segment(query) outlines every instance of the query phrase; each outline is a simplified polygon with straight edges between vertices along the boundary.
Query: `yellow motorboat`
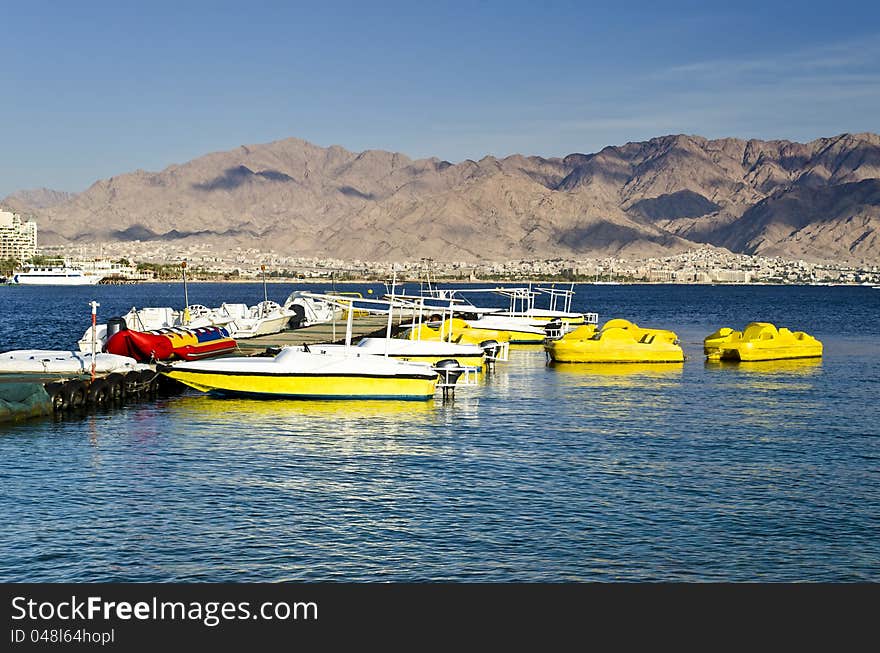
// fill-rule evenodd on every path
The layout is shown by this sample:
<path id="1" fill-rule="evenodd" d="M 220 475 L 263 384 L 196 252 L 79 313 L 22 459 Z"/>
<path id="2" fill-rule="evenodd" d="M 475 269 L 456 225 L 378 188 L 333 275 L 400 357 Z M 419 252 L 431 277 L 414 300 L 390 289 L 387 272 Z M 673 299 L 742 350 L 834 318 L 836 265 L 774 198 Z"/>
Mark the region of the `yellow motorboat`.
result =
<path id="1" fill-rule="evenodd" d="M 541 345 L 546 337 L 546 331 L 544 327 L 536 326 L 531 318 L 520 316 L 507 316 L 506 315 L 485 315 L 475 320 L 464 320 L 468 328 L 486 332 L 496 332 L 511 344 L 518 344 Z"/>
<path id="2" fill-rule="evenodd" d="M 474 327 L 464 320 L 459 318 L 445 319 L 440 323 L 439 327 L 435 328 L 427 324 L 423 323 L 408 330 L 405 335 L 406 339 L 415 340 L 436 341 L 443 340 L 459 344 L 471 344 L 480 345 L 486 341 L 493 340 L 497 342 L 509 342 L 509 335 L 502 331 L 491 329 L 486 329 Z"/>
<path id="3" fill-rule="evenodd" d="M 384 355 L 399 360 L 435 364 L 448 359 L 453 359 L 463 366 L 473 368 L 476 373 L 481 372 L 487 355 L 486 348 L 473 344 L 451 343 L 446 341 L 432 340 L 417 341 L 408 339 L 368 337 L 360 340 L 358 344 L 349 348 L 342 344 L 319 345 L 310 345 L 309 350 L 316 353 L 343 353 L 347 351 L 353 355 L 370 354 L 380 356 Z"/>
<path id="4" fill-rule="evenodd" d="M 710 361 L 724 360 L 759 361 L 821 357 L 823 352 L 823 345 L 819 340 L 801 331 L 793 332 L 786 328 L 778 328 L 771 323 L 759 322 L 750 322 L 743 331 L 736 331 L 726 327 L 718 330 L 704 339 L 704 353 Z"/>
<path id="5" fill-rule="evenodd" d="M 369 310 L 356 308 L 352 309 L 353 303 L 349 302 L 347 306 L 343 303 L 342 306 L 342 319 L 347 320 L 349 311 L 352 310 L 354 318 L 366 317 L 370 315 Z M 350 292 L 336 291 L 332 294 L 342 297 L 351 297 L 359 299 L 363 299 L 363 295 L 358 292 Z"/>
<path id="6" fill-rule="evenodd" d="M 556 362 L 573 363 L 678 363 L 684 361 L 684 355 L 677 336 L 673 331 L 642 328 L 633 323 L 623 319 L 611 319 L 600 330 L 591 324 L 580 326 L 559 339 L 550 341 L 545 344 L 545 349 L 552 360 Z"/>
<path id="7" fill-rule="evenodd" d="M 576 326 L 584 324 L 587 322 L 585 314 L 581 313 L 566 313 L 543 311 L 540 309 L 533 309 L 520 317 L 527 317 L 532 324 L 541 325 L 554 321 L 559 321 L 569 325 Z M 508 316 L 506 312 L 499 315 Z"/>
<path id="8" fill-rule="evenodd" d="M 207 360 L 158 365 L 157 370 L 162 374 L 203 392 L 229 397 L 286 398 L 293 399 L 375 399 L 428 400 L 432 398 L 439 380 L 439 374 L 430 364 L 409 362 L 373 355 L 357 356 L 313 353 L 297 347 L 284 347 L 275 357 L 229 357 Z"/>

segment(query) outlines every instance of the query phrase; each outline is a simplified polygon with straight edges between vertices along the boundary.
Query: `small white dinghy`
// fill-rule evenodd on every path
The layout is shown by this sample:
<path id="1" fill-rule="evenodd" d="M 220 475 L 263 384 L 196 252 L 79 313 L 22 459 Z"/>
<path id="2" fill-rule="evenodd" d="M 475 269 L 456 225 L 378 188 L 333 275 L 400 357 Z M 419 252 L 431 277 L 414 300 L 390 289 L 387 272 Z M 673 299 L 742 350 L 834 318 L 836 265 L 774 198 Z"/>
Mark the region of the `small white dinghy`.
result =
<path id="1" fill-rule="evenodd" d="M 92 354 L 77 351 L 55 350 L 14 350 L 0 353 L 0 374 L 90 374 L 92 365 Z M 138 363 L 134 358 L 111 354 L 99 353 L 94 356 L 95 373 L 102 374 L 150 369 L 147 365 Z"/>

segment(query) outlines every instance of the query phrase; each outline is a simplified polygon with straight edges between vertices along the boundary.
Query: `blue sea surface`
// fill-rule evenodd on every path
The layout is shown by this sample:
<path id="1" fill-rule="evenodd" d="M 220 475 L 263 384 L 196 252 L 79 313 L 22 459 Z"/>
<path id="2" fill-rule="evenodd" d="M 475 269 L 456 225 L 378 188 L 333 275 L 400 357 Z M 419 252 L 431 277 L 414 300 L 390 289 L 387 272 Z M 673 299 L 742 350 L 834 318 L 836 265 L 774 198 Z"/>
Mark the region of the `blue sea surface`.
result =
<path id="1" fill-rule="evenodd" d="M 880 581 L 880 351 L 877 331 L 880 291 L 865 287 L 579 285 L 573 308 L 678 332 L 689 360 L 682 365 L 548 366 L 542 348 L 520 348 L 477 388 L 459 388 L 453 401 L 409 402 L 271 401 L 216 399 L 191 392 L 80 415 L 0 425 L 0 581 L 759 581 Z M 102 320 L 140 306 L 183 305 L 180 283 L 80 288 L 0 287 L 0 349 L 72 348 L 89 323 L 89 300 L 98 299 Z M 814 334 L 826 345 L 823 359 L 734 365 L 707 364 L 702 357 L 702 338 L 722 326 L 740 328 L 756 319 Z M 264 296 L 261 284 L 191 284 L 188 297 L 192 303 L 257 302 Z M 269 284 L 269 298 L 282 302 L 294 285 Z M 381 284 L 352 284 L 345 289 L 382 292 Z"/>

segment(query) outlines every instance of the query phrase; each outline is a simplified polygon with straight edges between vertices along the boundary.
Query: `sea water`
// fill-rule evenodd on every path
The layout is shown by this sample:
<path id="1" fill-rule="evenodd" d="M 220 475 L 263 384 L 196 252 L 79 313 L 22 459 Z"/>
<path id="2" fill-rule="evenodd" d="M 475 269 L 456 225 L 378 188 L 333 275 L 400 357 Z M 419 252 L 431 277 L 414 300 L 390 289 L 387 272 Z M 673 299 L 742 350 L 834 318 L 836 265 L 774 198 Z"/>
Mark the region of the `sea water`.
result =
<path id="1" fill-rule="evenodd" d="M 458 389 L 454 401 L 407 402 L 271 401 L 216 399 L 193 392 L 76 415 L 0 426 L 0 581 L 880 581 L 880 333 L 880 291 L 864 287 L 580 285 L 572 308 L 678 332 L 688 359 L 683 365 L 549 366 L 540 347 L 517 349 L 479 387 Z M 78 288 L 0 287 L 0 349 L 72 348 L 90 322 L 88 301 L 97 299 L 102 320 L 139 306 L 182 306 L 180 283 Z M 701 339 L 721 326 L 740 328 L 753 319 L 806 331 L 825 342 L 822 360 L 723 365 L 704 363 Z M 216 306 L 224 301 L 254 304 L 264 298 L 261 284 L 190 284 L 189 302 Z M 282 302 L 294 284 L 269 284 L 269 298 Z M 381 294 L 382 284 L 353 284 L 343 289 Z M 502 297 L 478 296 L 480 304 L 504 304 Z"/>

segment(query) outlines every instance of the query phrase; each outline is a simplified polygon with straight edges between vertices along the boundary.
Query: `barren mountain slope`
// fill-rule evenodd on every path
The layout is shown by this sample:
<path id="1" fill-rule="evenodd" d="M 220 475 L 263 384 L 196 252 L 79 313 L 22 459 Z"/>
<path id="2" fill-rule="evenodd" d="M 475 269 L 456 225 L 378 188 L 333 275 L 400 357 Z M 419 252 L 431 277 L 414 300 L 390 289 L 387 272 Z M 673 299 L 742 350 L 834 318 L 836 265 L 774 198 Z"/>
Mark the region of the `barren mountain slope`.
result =
<path id="1" fill-rule="evenodd" d="M 214 153 L 154 173 L 139 171 L 99 181 L 84 192 L 66 199 L 48 194 L 15 194 L 9 198 L 38 217 L 42 242 L 152 239 L 209 241 L 226 245 L 245 245 L 278 251 L 377 259 L 428 257 L 454 259 L 583 256 L 619 253 L 635 256 L 661 254 L 708 242 L 743 252 L 880 261 L 876 224 L 879 200 L 871 182 L 880 179 L 880 135 L 846 134 L 804 143 L 674 135 L 558 158 L 515 155 L 500 159 L 491 156 L 455 164 L 435 158 L 413 160 L 403 154 L 374 150 L 354 154 L 338 146 L 323 148 L 295 138 Z"/>

